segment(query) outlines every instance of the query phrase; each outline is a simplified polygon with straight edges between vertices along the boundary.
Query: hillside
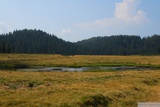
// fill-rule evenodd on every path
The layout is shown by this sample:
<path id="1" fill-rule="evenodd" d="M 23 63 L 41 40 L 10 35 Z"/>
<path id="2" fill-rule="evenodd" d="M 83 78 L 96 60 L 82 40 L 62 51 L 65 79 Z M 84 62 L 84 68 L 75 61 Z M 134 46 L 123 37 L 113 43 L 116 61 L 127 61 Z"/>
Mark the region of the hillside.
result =
<path id="1" fill-rule="evenodd" d="M 104 36 L 106 37 L 95 37 L 77 42 L 75 43 L 67 42 L 59 38 L 58 38 L 54 35 L 49 34 L 40 30 L 29 30 L 26 29 L 22 30 L 17 30 L 12 33 L 5 34 L 1 34 L 0 37 L 0 53 L 35 53 L 56 54 L 70 55 L 81 54 L 102 55 L 159 55 L 160 53 L 160 35 L 154 35 L 150 37 L 142 38 L 140 36 L 128 35 Z"/>
<path id="2" fill-rule="evenodd" d="M 40 30 L 31 30 L 23 29 L 25 30 L 21 30 L 15 31 L 12 33 L 0 35 L 0 52 L 3 53 L 44 53 L 51 54 L 49 53 L 56 54 L 78 54 L 78 50 L 80 46 L 77 46 L 75 43 L 67 42 L 63 40 L 58 38 L 54 35 L 51 35 L 47 33 Z M 79 50 L 83 50 L 82 48 Z"/>
<path id="3" fill-rule="evenodd" d="M 128 35 L 117 35 L 115 36 L 111 36 L 99 37 L 95 37 L 88 39 L 77 42 L 78 45 L 87 48 L 88 48 L 92 51 L 89 53 L 93 54 L 98 55 L 159 55 L 160 53 L 160 35 L 154 35 L 150 37 L 141 38 L 140 36 Z"/>

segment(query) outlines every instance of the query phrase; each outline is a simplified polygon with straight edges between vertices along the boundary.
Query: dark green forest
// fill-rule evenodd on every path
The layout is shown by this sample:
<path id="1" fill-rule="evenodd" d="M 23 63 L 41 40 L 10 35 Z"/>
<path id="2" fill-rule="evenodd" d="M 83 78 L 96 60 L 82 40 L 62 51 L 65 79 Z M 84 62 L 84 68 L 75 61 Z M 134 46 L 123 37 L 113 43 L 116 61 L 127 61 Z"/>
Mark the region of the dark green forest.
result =
<path id="1" fill-rule="evenodd" d="M 3 34 L 0 35 L 0 53 L 37 53 L 52 54 L 73 55 L 159 55 L 160 53 L 160 35 L 155 35 L 147 37 L 141 38 L 140 36 L 130 35 L 116 35 L 112 36 L 96 37 L 76 42 L 77 43 L 68 42 L 56 37 L 55 35 L 52 35 L 40 30 L 29 30 L 26 29 L 22 30 L 17 30 L 11 33 Z"/>

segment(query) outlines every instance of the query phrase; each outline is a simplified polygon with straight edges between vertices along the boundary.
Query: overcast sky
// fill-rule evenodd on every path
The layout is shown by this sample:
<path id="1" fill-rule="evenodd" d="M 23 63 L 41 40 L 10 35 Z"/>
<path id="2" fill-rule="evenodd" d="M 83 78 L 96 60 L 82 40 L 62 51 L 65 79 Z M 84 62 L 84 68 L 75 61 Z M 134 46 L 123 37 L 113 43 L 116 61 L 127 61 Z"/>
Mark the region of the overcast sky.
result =
<path id="1" fill-rule="evenodd" d="M 64 39 L 64 40 L 73 42 L 92 37 L 99 36 L 106 36 L 123 34 L 132 35 L 140 35 L 141 37 L 148 36 L 155 34 L 160 34 L 160 0 L 0 0 L 0 33 L 4 33 L 11 32 L 14 30 L 29 29 L 39 29 L 47 32 L 48 33 L 53 34 L 60 38 Z"/>

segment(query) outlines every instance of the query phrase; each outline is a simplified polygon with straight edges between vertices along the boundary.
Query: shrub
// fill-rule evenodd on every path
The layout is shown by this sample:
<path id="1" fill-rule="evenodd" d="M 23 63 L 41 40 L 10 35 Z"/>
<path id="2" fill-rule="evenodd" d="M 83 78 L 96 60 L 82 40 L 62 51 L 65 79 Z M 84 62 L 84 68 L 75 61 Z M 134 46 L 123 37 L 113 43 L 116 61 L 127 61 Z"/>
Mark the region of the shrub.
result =
<path id="1" fill-rule="evenodd" d="M 31 87 L 31 89 L 34 85 L 35 84 L 30 82 L 28 85 L 28 87 Z"/>
<path id="2" fill-rule="evenodd" d="M 85 97 L 82 99 L 82 104 L 81 102 L 80 107 L 108 107 L 110 102 L 112 101 L 112 99 L 108 97 L 106 97 L 101 94 L 96 94 L 96 95 Z"/>

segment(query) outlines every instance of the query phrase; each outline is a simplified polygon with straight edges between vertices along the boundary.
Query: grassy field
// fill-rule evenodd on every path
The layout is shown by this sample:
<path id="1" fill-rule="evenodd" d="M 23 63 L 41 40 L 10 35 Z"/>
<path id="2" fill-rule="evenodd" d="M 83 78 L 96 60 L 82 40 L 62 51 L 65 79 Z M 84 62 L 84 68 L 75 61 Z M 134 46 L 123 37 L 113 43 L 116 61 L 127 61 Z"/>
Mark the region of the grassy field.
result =
<path id="1" fill-rule="evenodd" d="M 0 106 L 3 107 L 137 107 L 137 102 L 160 102 L 160 70 L 151 70 L 139 71 L 135 70 L 114 72 L 55 72 L 25 72 L 17 71 L 13 69 L 3 69 L 9 67 L 11 68 L 15 66 L 21 67 L 40 66 L 72 66 L 76 67 L 81 66 L 115 66 L 119 65 L 121 66 L 125 65 L 132 66 L 149 66 L 160 67 L 160 56 L 70 56 L 33 54 L 34 55 L 20 54 L 0 54 L 0 61 L 2 69 L 0 71 Z"/>
<path id="2" fill-rule="evenodd" d="M 47 54 L 49 55 L 43 54 L 0 54 L 0 64 L 1 64 L 0 68 L 15 68 L 35 66 L 63 66 L 72 67 L 91 66 L 135 66 L 154 67 L 160 67 L 160 56 L 106 56 L 98 55 L 100 56 L 83 55 L 67 56 L 57 55 Z"/>
<path id="3" fill-rule="evenodd" d="M 137 102 L 156 102 L 160 101 L 160 70 L 154 71 L 133 71 L 111 72 L 53 72 L 26 72 L 8 71 L 4 71 L 0 70 L 0 106 L 5 107 L 24 107 L 22 106 L 29 107 L 109 107 L 137 107 Z"/>

